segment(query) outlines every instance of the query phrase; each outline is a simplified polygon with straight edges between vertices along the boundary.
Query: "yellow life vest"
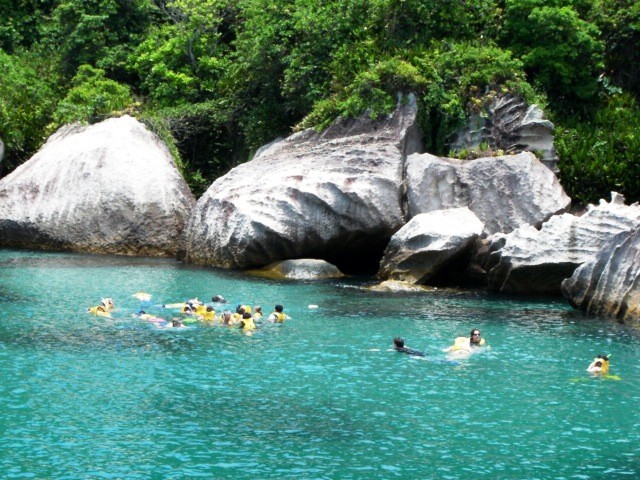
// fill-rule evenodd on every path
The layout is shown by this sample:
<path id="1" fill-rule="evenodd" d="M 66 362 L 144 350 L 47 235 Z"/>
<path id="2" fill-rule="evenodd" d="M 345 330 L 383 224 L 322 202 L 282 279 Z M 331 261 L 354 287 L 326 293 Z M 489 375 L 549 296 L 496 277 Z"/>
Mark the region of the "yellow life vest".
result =
<path id="1" fill-rule="evenodd" d="M 256 328 L 255 324 L 252 318 L 246 318 L 242 320 L 243 324 L 243 329 L 242 327 L 243 332 L 250 332 L 255 330 Z"/>
<path id="2" fill-rule="evenodd" d="M 197 305 L 195 308 L 195 314 L 199 316 L 202 315 L 203 317 L 206 312 L 206 309 L 207 307 L 203 305 Z"/>
<path id="3" fill-rule="evenodd" d="M 285 321 L 286 317 L 285 313 L 273 311 L 272 316 L 273 314 L 276 318 L 276 322 L 278 323 L 282 323 Z"/>
<path id="4" fill-rule="evenodd" d="M 201 315 L 203 320 L 208 321 L 213 321 L 215 318 L 216 313 L 214 310 L 210 311 L 206 311 L 206 309 Z"/>
<path id="5" fill-rule="evenodd" d="M 92 307 L 88 309 L 88 312 L 98 316 L 109 317 L 111 317 L 110 313 L 107 310 L 104 305 L 100 305 L 98 306 Z"/>
<path id="6" fill-rule="evenodd" d="M 241 305 L 241 308 L 245 311 L 243 312 L 251 314 L 252 310 L 250 306 L 248 305 Z"/>

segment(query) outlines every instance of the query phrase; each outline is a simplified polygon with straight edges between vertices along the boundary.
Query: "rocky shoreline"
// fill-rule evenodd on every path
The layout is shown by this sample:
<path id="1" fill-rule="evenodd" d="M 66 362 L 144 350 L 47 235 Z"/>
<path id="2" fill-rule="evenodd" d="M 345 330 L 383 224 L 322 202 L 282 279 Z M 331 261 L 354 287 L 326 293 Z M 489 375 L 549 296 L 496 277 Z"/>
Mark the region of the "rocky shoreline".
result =
<path id="1" fill-rule="evenodd" d="M 295 272 L 295 278 L 308 278 L 304 264 L 279 268 L 273 264 L 302 259 L 320 259 L 345 271 L 360 265 L 376 271 L 380 281 L 419 286 L 445 281 L 485 286 L 495 292 L 564 295 L 576 307 L 593 314 L 624 320 L 639 320 L 640 285 L 638 278 L 640 206 L 624 204 L 624 199 L 613 192 L 611 201 L 589 206 L 582 214 L 569 214 L 570 202 L 547 159 L 544 163 L 525 149 L 506 155 L 467 160 L 436 157 L 422 151 L 415 98 L 409 96 L 401 99 L 396 110 L 386 118 L 342 120 L 320 133 L 309 129 L 263 147 L 253 159 L 216 180 L 196 203 L 165 145 L 142 124 L 127 115 L 90 126 L 68 125 L 54 134 L 34 157 L 0 181 L 0 247 L 8 247 L 132 255 L 175 257 L 190 263 L 230 269 L 254 269 L 268 266 L 268 272 Z M 512 127 L 548 154 L 553 151 L 552 124 L 528 113 L 525 126 Z M 335 276 L 342 273 L 313 261 L 312 268 Z"/>

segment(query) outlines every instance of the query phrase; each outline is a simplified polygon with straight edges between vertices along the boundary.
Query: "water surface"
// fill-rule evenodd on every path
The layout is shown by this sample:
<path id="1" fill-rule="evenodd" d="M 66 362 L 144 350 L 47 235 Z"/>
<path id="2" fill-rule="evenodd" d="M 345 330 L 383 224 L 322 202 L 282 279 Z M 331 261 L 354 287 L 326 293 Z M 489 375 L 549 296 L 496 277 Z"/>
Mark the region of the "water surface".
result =
<path id="1" fill-rule="evenodd" d="M 398 478 L 451 479 L 632 479 L 640 477 L 640 385 L 637 360 L 640 355 L 640 337 L 634 328 L 576 313 L 564 301 L 498 297 L 479 291 L 438 290 L 424 294 L 392 295 L 365 291 L 362 278 L 323 282 L 278 282 L 218 270 L 190 267 L 168 260 L 0 250 L 0 403 L 0 470 L 5 478 L 62 479 L 288 479 L 377 479 Z M 154 295 L 148 310 L 166 318 L 176 314 L 159 306 L 193 297 L 207 300 L 222 293 L 234 307 L 237 303 L 260 304 L 268 311 L 278 302 L 292 318 L 282 325 L 265 325 L 251 338 L 236 330 L 197 323 L 183 329 L 161 329 L 131 316 L 141 305 L 132 295 L 141 289 Z M 491 348 L 460 362 L 449 362 L 441 350 L 473 327 L 479 328 Z M 612 371 L 620 380 L 592 378 L 584 370 L 597 353 L 612 353 Z M 112 319 L 94 317 L 84 311 L 109 295 L 118 305 Z M 408 346 L 428 352 L 425 360 L 389 351 L 394 336 L 403 336 Z"/>

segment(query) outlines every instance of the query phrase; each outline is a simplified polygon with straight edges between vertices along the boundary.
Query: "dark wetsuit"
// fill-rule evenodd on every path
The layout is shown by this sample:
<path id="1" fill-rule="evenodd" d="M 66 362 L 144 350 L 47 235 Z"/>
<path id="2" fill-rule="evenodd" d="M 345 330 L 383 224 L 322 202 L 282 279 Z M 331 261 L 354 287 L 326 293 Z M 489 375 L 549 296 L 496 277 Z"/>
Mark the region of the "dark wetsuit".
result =
<path id="1" fill-rule="evenodd" d="M 427 355 L 423 352 L 419 351 L 409 348 L 405 347 L 394 347 L 394 349 L 398 352 L 405 353 L 410 355 L 419 356 L 425 356 Z"/>

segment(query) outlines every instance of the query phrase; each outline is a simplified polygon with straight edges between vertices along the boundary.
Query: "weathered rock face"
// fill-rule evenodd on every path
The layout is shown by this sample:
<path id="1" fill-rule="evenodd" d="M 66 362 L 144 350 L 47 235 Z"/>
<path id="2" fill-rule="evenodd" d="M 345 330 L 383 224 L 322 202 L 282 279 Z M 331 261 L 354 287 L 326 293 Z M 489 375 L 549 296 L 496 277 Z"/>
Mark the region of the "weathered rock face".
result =
<path id="1" fill-rule="evenodd" d="M 339 266 L 350 261 L 360 261 L 368 257 L 378 260 L 390 236 L 406 222 L 402 207 L 403 156 L 418 150 L 420 136 L 415 124 L 416 102 L 411 96 L 408 102 L 398 107 L 389 118 L 373 121 L 362 118 L 355 121 L 341 122 L 320 133 L 306 130 L 261 150 L 252 161 L 239 166 L 217 180 L 199 200 L 185 231 L 185 260 L 196 263 L 231 268 L 258 266 L 289 258 L 323 258 Z"/>
<path id="2" fill-rule="evenodd" d="M 610 317 L 625 321 L 640 321 L 640 224 L 637 228 L 617 235 L 597 254 L 594 260 L 584 263 L 573 273 L 572 277 L 562 282 L 562 293 L 574 307 L 583 310 L 589 314 Z"/>
<path id="3" fill-rule="evenodd" d="M 499 149 L 509 154 L 514 154 L 526 151 L 536 152 L 547 167 L 553 171 L 557 171 L 557 163 L 558 159 L 554 147 L 553 124 L 544 118 L 544 114 L 537 105 L 529 105 L 520 97 L 509 95 L 500 95 L 491 101 L 484 115 L 475 115 L 470 118 L 467 127 L 461 130 L 455 134 L 450 144 L 451 148 L 457 150 L 478 148 L 481 144 L 485 144 L 494 149 Z"/>
<path id="4" fill-rule="evenodd" d="M 571 202 L 553 173 L 543 165 L 530 153 L 522 153 L 514 156 L 492 157 L 465 161 L 438 157 L 428 154 L 414 154 L 407 159 L 406 174 L 408 207 L 410 217 L 423 213 L 446 209 L 467 207 L 485 224 L 485 233 L 510 232 L 524 225 L 539 225 L 553 215 L 566 210 Z"/>
<path id="5" fill-rule="evenodd" d="M 538 230 L 529 226 L 523 227 L 507 235 L 496 235 L 487 266 L 489 286 L 493 290 L 508 293 L 537 293 L 560 294 L 561 282 L 566 278 L 570 277 L 578 266 L 593 259 L 599 250 L 609 243 L 615 235 L 633 228 L 640 222 L 640 207 L 636 204 L 627 207 L 622 196 L 613 193 L 611 203 L 602 201 L 597 207 L 590 205 L 588 211 L 580 217 L 569 214 L 554 216 Z"/>
<path id="6" fill-rule="evenodd" d="M 179 173 L 167 148 L 159 139 L 136 120 L 126 115 L 86 127 L 75 125 L 63 127 L 51 137 L 37 154 L 0 181 L 0 245 L 12 247 L 139 255 L 173 255 L 177 253 L 181 232 L 196 201 Z"/>
<path id="7" fill-rule="evenodd" d="M 344 276 L 337 267 L 323 260 L 317 259 L 295 259 L 293 260 L 287 260 L 279 262 L 275 262 L 260 269 L 252 271 L 252 273 L 270 278 L 283 279 L 308 280 L 315 280 L 335 278 L 339 278 Z"/>
<path id="8" fill-rule="evenodd" d="M 459 256 L 468 250 L 482 232 L 484 226 L 475 214 L 466 208 L 462 208 L 436 211 L 415 216 L 392 237 L 382 259 L 378 276 L 383 279 L 388 279 L 420 284 L 425 283 L 442 268 L 446 268 L 447 263 L 452 259 Z"/>

